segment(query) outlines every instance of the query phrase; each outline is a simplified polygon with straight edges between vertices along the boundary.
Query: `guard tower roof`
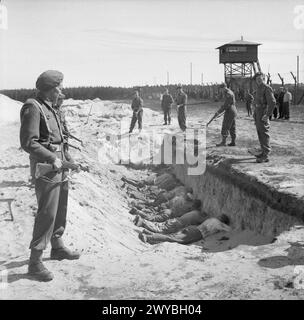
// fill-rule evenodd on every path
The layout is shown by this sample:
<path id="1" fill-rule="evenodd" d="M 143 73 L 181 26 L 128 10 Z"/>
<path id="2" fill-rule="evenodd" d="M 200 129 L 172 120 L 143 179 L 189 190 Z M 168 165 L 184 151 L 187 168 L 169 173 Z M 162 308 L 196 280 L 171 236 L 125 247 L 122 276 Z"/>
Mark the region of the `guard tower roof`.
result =
<path id="1" fill-rule="evenodd" d="M 234 45 L 241 46 L 258 46 L 262 44 L 258 43 L 252 42 L 241 40 L 237 40 L 230 42 L 216 48 L 217 49 L 219 49 L 226 46 L 236 46 Z"/>

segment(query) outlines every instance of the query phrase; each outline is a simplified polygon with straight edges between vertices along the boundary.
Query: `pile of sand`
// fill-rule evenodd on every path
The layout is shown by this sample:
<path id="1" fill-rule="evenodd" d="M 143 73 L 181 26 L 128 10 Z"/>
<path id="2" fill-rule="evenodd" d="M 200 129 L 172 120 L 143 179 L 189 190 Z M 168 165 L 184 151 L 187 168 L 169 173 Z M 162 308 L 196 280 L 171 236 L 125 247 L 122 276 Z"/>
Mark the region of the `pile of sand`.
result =
<path id="1" fill-rule="evenodd" d="M 22 103 L 18 101 L 12 99 L 4 95 L 0 94 L 0 122 L 4 123 L 15 122 L 19 121 L 19 117 L 21 106 L 22 108 Z"/>

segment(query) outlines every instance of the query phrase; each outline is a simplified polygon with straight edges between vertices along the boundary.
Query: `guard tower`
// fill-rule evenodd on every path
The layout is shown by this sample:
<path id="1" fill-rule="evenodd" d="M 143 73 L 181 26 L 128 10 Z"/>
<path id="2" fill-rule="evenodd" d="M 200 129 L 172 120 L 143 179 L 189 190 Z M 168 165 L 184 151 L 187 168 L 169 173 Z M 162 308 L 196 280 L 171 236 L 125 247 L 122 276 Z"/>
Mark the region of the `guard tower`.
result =
<path id="1" fill-rule="evenodd" d="M 251 80 L 254 74 L 261 71 L 261 69 L 258 58 L 258 46 L 261 44 L 242 40 L 244 39 L 241 36 L 241 40 L 237 40 L 223 45 L 215 49 L 219 49 L 219 63 L 224 64 L 224 72 L 225 82 L 231 87 L 235 89 L 242 87 L 243 89 L 251 87 Z"/>

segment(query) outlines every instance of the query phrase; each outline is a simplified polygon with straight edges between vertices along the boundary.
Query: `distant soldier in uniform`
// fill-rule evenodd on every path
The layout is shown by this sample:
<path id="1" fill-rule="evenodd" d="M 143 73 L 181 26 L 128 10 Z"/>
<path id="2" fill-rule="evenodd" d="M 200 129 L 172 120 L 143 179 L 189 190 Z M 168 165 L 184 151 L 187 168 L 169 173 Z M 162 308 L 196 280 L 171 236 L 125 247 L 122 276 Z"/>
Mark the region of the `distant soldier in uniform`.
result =
<path id="1" fill-rule="evenodd" d="M 282 119 L 283 117 L 283 106 L 284 92 L 284 88 L 282 87 L 280 87 L 280 91 L 278 95 L 278 99 L 279 113 L 279 118 L 277 119 Z"/>
<path id="2" fill-rule="evenodd" d="M 249 90 L 248 89 L 245 97 L 245 99 L 247 112 L 249 117 L 252 115 L 252 103 L 254 99 L 253 95 L 251 94 Z"/>
<path id="3" fill-rule="evenodd" d="M 134 97 L 131 106 L 133 113 L 130 128 L 129 133 L 132 133 L 133 130 L 137 121 L 138 121 L 138 124 L 139 132 L 141 132 L 142 128 L 143 107 L 143 100 L 140 98 L 138 90 L 134 92 Z"/>
<path id="4" fill-rule="evenodd" d="M 53 70 L 49 70 L 41 74 L 36 81 L 37 95 L 35 99 L 28 99 L 23 106 L 20 113 L 21 120 L 20 137 L 21 147 L 29 154 L 30 160 L 31 175 L 34 177 L 37 163 L 51 163 L 55 170 L 37 179 L 34 178 L 36 195 L 38 204 L 38 210 L 35 219 L 32 238 L 30 245 L 31 253 L 29 261 L 28 272 L 30 275 L 41 281 L 49 281 L 53 279 L 53 275 L 43 264 L 42 260 L 43 250 L 45 250 L 50 241 L 52 247 L 50 258 L 53 260 L 58 260 L 67 259 L 71 260 L 79 258 L 79 254 L 70 250 L 64 246 L 62 238 L 66 225 L 66 221 L 68 198 L 68 182 L 66 178 L 66 171 L 58 170 L 62 168 L 62 161 L 67 159 L 63 146 L 63 141 L 62 126 L 60 121 L 54 108 L 57 104 L 57 99 L 61 93 L 63 77 L 61 72 Z"/>
<path id="5" fill-rule="evenodd" d="M 223 119 L 221 133 L 222 137 L 222 141 L 218 144 L 215 145 L 218 146 L 226 146 L 226 141 L 229 134 L 230 132 L 231 139 L 231 143 L 228 144 L 228 146 L 234 146 L 237 144 L 235 143 L 236 137 L 236 122 L 237 110 L 235 104 L 235 97 L 233 91 L 229 89 L 225 83 L 223 83 L 220 87 L 224 92 L 225 102 L 215 114 L 214 117 L 218 116 L 219 115 L 223 112 L 224 112 L 224 117 Z"/>
<path id="6" fill-rule="evenodd" d="M 164 113 L 164 125 L 171 124 L 171 114 L 173 99 L 171 95 L 170 95 L 168 90 L 166 87 L 165 91 L 162 96 L 161 106 Z"/>
<path id="7" fill-rule="evenodd" d="M 276 103 L 272 88 L 264 82 L 263 73 L 257 72 L 254 77 L 257 85 L 256 96 L 256 106 L 254 114 L 254 118 L 258 136 L 262 151 L 261 153 L 256 156 L 258 163 L 267 162 L 269 161 L 268 156 L 271 150 L 270 143 L 270 138 L 269 134 L 270 124 L 269 118 L 272 114 Z"/>
<path id="8" fill-rule="evenodd" d="M 283 105 L 283 119 L 288 120 L 289 120 L 290 116 L 290 105 L 292 101 L 292 95 L 289 91 L 287 87 L 284 88 Z"/>
<path id="9" fill-rule="evenodd" d="M 182 131 L 185 131 L 187 127 L 186 126 L 186 112 L 187 96 L 184 92 L 181 85 L 178 85 L 177 90 L 176 102 L 177 106 L 177 113 L 179 126 Z"/>

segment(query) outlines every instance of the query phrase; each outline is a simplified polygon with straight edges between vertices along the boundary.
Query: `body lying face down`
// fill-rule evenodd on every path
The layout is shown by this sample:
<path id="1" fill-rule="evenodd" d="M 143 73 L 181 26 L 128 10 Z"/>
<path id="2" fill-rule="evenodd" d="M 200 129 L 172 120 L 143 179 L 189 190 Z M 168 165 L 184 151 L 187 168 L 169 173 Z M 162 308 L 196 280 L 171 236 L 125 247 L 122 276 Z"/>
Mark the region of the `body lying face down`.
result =
<path id="1" fill-rule="evenodd" d="M 230 220 L 228 216 L 223 214 L 217 218 L 213 217 L 212 218 L 208 218 L 198 226 L 192 225 L 188 226 L 177 232 L 170 234 L 165 234 L 155 233 L 145 229 L 139 234 L 139 238 L 144 242 L 152 244 L 163 242 L 174 242 L 182 244 L 190 244 L 204 239 L 209 236 L 218 232 L 223 231 L 229 232 L 231 229 L 229 225 L 230 224 Z"/>
<path id="2" fill-rule="evenodd" d="M 168 216 L 164 213 L 158 215 L 152 216 L 147 219 L 143 218 L 143 215 L 137 215 L 134 220 L 134 222 L 137 226 L 142 227 L 152 232 L 168 234 L 176 232 L 187 226 L 192 225 L 198 225 L 204 221 L 208 217 L 205 213 L 201 211 L 201 200 L 195 200 L 191 205 L 191 207 L 186 210 L 187 212 L 178 217 L 173 217 L 171 212 Z"/>

